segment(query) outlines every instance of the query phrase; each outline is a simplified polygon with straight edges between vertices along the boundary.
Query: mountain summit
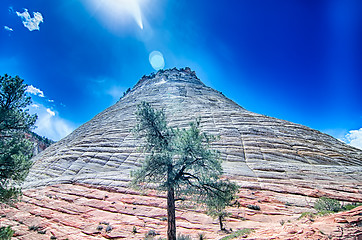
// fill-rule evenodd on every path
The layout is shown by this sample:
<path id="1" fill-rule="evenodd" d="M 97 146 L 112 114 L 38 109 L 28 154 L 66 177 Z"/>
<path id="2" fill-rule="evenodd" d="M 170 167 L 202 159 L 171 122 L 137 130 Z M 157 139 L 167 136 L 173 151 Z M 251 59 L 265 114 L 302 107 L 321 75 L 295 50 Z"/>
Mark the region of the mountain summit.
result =
<path id="1" fill-rule="evenodd" d="M 287 191 L 302 195 L 310 195 L 321 196 L 327 193 L 341 199 L 353 199 L 362 201 L 361 193 L 362 189 L 362 151 L 347 145 L 328 135 L 301 125 L 251 112 L 246 110 L 219 92 L 204 85 L 190 68 L 175 69 L 161 70 L 154 74 L 142 77 L 136 85 L 115 104 L 105 110 L 64 138 L 36 156 L 25 186 L 29 188 L 64 183 L 80 183 L 113 187 L 126 187 L 130 179 L 129 174 L 130 170 L 137 168 L 145 156 L 139 149 L 141 143 L 132 132 L 136 122 L 135 113 L 138 104 L 143 101 L 149 102 L 155 109 L 164 109 L 170 126 L 183 128 L 196 118 L 201 118 L 201 130 L 221 137 L 212 146 L 220 151 L 224 169 L 226 175 L 238 181 L 241 186 L 248 188 L 272 190 L 276 192 Z"/>

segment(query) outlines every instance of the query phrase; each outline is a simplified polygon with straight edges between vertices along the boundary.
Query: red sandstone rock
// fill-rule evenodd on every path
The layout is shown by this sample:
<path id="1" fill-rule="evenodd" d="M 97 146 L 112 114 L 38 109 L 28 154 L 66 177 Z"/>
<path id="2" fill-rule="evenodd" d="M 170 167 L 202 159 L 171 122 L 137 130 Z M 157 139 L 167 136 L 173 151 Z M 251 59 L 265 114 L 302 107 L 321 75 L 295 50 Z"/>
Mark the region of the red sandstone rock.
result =
<path id="1" fill-rule="evenodd" d="M 24 191 L 23 202 L 16 203 L 16 208 L 0 208 L 0 224 L 5 225 L 11 225 L 15 232 L 14 239 L 49 239 L 52 235 L 60 239 L 142 239 L 150 229 L 160 233 L 160 237 L 166 237 L 167 226 L 166 215 L 166 199 L 158 193 L 144 194 L 138 194 L 121 188 L 108 191 L 104 188 L 80 185 L 63 184 Z M 251 228 L 256 230 L 244 239 L 331 239 L 335 238 L 350 239 L 357 239 L 362 237 L 362 206 L 349 211 L 317 218 L 312 221 L 308 219 L 298 219 L 302 212 L 314 210 L 310 208 L 293 204 L 286 204 L 277 199 L 290 199 L 299 198 L 292 194 L 285 193 L 281 195 L 265 190 L 252 191 L 248 189 L 241 189 L 237 200 L 240 204 L 227 209 L 233 214 L 226 222 L 226 227 L 235 230 L 246 228 Z M 203 213 L 202 209 L 185 208 L 185 206 L 177 204 L 177 231 L 183 234 L 188 234 L 196 239 L 199 233 L 204 233 L 208 239 L 219 239 L 227 234 L 219 230 L 218 221 Z M 248 203 L 261 206 L 261 211 L 252 210 L 247 208 Z M 44 235 L 28 229 L 33 225 L 46 232 Z M 108 225 L 113 227 L 111 231 L 105 231 Z M 313 202 L 312 198 L 303 198 L 308 202 Z M 135 227 L 137 233 L 132 233 Z M 96 229 L 101 225 L 103 229 Z"/>

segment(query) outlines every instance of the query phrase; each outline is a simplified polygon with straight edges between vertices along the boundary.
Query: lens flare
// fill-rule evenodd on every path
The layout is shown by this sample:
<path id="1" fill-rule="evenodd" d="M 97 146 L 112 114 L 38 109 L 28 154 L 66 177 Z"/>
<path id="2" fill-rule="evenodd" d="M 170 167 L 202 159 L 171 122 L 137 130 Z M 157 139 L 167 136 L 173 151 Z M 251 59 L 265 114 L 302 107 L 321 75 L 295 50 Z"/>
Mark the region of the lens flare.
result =
<path id="1" fill-rule="evenodd" d="M 104 25 L 111 30 L 119 29 L 119 25 L 124 25 L 128 23 L 130 19 L 134 20 L 141 30 L 143 27 L 143 22 L 141 9 L 141 5 L 145 0 L 82 0 L 84 3 L 94 15 L 95 17 L 99 18 Z"/>
<path id="2" fill-rule="evenodd" d="M 154 51 L 150 53 L 149 57 L 149 61 L 151 65 L 155 70 L 159 70 L 164 68 L 165 64 L 165 62 L 162 53 L 158 51 Z"/>

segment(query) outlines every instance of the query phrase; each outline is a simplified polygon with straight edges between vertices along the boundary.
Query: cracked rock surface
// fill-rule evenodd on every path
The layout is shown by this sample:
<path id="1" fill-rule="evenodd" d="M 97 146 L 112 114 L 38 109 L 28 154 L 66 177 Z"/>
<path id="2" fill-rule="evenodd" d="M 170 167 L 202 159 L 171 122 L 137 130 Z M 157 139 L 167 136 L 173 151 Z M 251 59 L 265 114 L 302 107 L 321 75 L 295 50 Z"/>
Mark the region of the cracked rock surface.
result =
<path id="1" fill-rule="evenodd" d="M 66 183 L 77 183 L 115 187 L 127 187 L 130 171 L 138 167 L 145 155 L 139 150 L 143 143 L 132 132 L 136 122 L 135 112 L 140 101 L 148 101 L 154 108 L 164 109 L 170 126 L 182 128 L 187 127 L 190 122 L 200 117 L 202 131 L 221 137 L 212 146 L 220 151 L 224 169 L 226 175 L 238 181 L 244 187 L 273 190 L 277 192 L 286 191 L 301 195 L 312 196 L 332 195 L 341 200 L 354 200 L 362 201 L 362 151 L 346 144 L 328 135 L 301 125 L 251 112 L 244 109 L 217 91 L 204 85 L 189 68 L 160 71 L 150 76 L 145 76 L 135 85 L 131 91 L 114 104 L 77 129 L 67 137 L 56 143 L 34 158 L 34 164 L 26 181 L 25 188 Z"/>
<path id="2" fill-rule="evenodd" d="M 64 138 L 33 158 L 34 164 L 24 184 L 23 201 L 16 204 L 14 208 L 0 208 L 0 225 L 10 225 L 15 231 L 14 239 L 98 239 L 143 239 L 147 232 L 154 231 L 159 234 L 156 238 L 166 236 L 167 226 L 165 194 L 153 191 L 137 192 L 129 187 L 130 171 L 138 167 L 145 156 L 140 149 L 143 143 L 132 132 L 136 122 L 135 112 L 140 101 L 148 101 L 154 108 L 164 109 L 170 126 L 181 128 L 188 127 L 189 122 L 201 118 L 201 130 L 220 137 L 212 146 L 220 152 L 226 177 L 241 185 L 235 204 L 227 209 L 231 214 L 226 223 L 227 227 L 235 230 L 252 227 L 255 231 L 244 239 L 360 239 L 362 235 L 362 206 L 350 211 L 315 219 L 299 218 L 303 212 L 315 212 L 313 205 L 318 197 L 325 196 L 337 199 L 344 203 L 362 202 L 362 151 L 347 145 L 328 135 L 301 125 L 251 112 L 246 110 L 217 91 L 204 85 L 189 68 L 160 71 L 150 76 L 144 76 L 124 97 Z M 197 239 L 198 234 L 205 234 L 208 239 L 220 239 L 228 234 L 219 230 L 218 222 L 205 214 L 204 209 L 176 203 L 177 231 Z M 248 205 L 258 205 L 261 210 L 250 209 Z"/>

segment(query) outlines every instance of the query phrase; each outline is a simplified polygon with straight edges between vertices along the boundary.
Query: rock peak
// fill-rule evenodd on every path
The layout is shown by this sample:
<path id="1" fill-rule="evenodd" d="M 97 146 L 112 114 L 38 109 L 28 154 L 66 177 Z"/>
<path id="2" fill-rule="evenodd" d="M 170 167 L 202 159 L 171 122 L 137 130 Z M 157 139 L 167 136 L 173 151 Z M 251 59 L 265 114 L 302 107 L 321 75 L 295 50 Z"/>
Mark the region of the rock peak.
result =
<path id="1" fill-rule="evenodd" d="M 171 69 L 162 70 L 160 70 L 155 73 L 151 73 L 150 75 L 146 75 L 142 76 L 142 77 L 135 86 L 134 89 L 143 85 L 148 84 L 156 84 L 162 82 L 172 81 L 185 82 L 189 83 L 196 84 L 204 85 L 201 80 L 197 77 L 195 71 L 193 71 L 188 67 L 178 69 L 175 67 Z"/>

